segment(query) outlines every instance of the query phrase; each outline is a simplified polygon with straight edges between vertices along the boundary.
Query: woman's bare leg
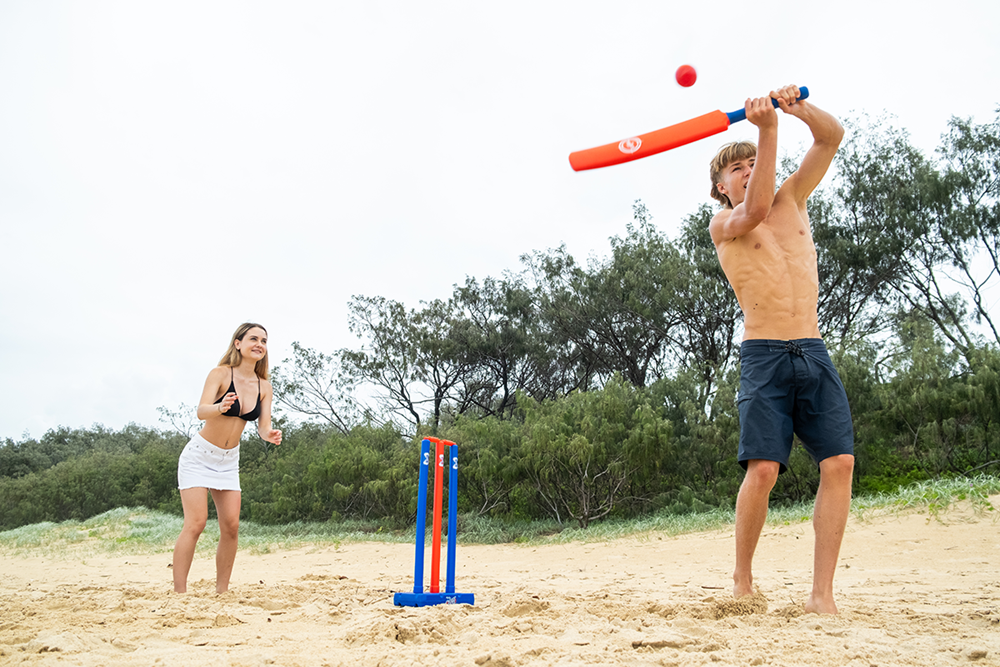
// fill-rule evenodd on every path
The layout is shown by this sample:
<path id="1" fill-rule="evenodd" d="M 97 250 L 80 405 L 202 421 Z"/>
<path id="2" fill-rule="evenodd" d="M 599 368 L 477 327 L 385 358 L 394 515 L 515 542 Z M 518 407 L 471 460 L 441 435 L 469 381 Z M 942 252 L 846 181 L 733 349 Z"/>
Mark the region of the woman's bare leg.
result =
<path id="1" fill-rule="evenodd" d="M 228 490 L 212 490 L 212 496 L 217 509 L 220 531 L 220 540 L 218 545 L 216 557 L 217 573 L 217 593 L 222 593 L 228 590 L 238 545 L 239 520 L 241 504 L 241 492 Z"/>
<path id="2" fill-rule="evenodd" d="M 207 488 L 188 488 L 180 491 L 184 516 L 184 521 L 182 530 L 175 544 L 172 569 L 173 573 L 174 591 L 178 593 L 186 592 L 188 574 L 192 563 L 197 542 L 205 527 L 208 513 L 207 504 Z"/>

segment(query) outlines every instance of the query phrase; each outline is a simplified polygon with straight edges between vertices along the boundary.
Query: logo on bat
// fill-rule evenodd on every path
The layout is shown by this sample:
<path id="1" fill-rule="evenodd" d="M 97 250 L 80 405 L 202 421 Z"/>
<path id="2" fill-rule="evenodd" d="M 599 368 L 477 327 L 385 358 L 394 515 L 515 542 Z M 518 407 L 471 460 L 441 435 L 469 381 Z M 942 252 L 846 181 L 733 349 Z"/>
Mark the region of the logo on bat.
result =
<path id="1" fill-rule="evenodd" d="M 634 137 L 622 140 L 618 146 L 620 152 L 627 154 L 633 154 L 641 147 L 642 143 L 641 139 L 638 137 Z"/>

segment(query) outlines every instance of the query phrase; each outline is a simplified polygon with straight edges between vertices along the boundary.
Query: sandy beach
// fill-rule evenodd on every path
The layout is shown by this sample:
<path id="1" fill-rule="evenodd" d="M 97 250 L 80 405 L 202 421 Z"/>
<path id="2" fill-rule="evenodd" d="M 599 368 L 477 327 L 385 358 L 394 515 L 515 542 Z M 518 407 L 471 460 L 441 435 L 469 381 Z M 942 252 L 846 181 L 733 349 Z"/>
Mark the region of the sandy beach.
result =
<path id="1" fill-rule="evenodd" d="M 162 666 L 189 665 L 261 666 L 456 665 L 511 667 L 526 665 L 780 665 L 785 666 L 1000 665 L 1000 533 L 995 514 L 952 509 L 937 520 L 925 513 L 887 514 L 849 521 L 836 580 L 840 616 L 820 616 L 801 612 L 811 582 L 812 530 L 809 523 L 764 528 L 755 565 L 759 596 L 734 602 L 730 592 L 734 544 L 732 529 L 674 537 L 653 533 L 609 542 L 535 546 L 459 546 L 457 591 L 475 593 L 476 605 L 394 608 L 391 593 L 412 590 L 413 546 L 408 544 L 349 543 L 256 555 L 240 552 L 229 593 L 214 594 L 214 559 L 199 554 L 192 569 L 190 593 L 172 594 L 169 552 L 148 556 L 68 558 L 0 555 L 0 665 Z"/>

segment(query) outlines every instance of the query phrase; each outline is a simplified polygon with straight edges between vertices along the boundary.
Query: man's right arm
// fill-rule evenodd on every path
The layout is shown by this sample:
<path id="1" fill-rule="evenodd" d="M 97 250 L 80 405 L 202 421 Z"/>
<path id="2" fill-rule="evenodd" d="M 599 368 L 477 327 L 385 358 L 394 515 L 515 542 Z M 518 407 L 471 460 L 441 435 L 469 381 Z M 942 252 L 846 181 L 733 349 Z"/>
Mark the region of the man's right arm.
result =
<path id="1" fill-rule="evenodd" d="M 757 152 L 744 200 L 731 209 L 724 210 L 715 216 L 710 225 L 710 230 L 713 240 L 717 246 L 725 239 L 730 239 L 745 235 L 758 226 L 768 215 L 774 201 L 777 145 L 777 116 L 769 96 L 753 100 L 747 100 L 745 104 L 747 119 L 759 129 Z"/>

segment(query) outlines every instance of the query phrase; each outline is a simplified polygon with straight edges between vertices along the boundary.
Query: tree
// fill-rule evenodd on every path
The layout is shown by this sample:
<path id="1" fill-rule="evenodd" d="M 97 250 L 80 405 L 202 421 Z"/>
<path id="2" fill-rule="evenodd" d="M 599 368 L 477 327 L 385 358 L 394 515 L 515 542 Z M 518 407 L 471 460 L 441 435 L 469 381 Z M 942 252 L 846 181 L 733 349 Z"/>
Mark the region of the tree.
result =
<path id="1" fill-rule="evenodd" d="M 891 315 L 897 307 L 899 290 L 909 270 L 908 259 L 920 239 L 930 233 L 924 189 L 932 167 L 910 143 L 906 133 L 886 126 L 886 121 L 864 118 L 845 121 L 847 136 L 838 153 L 832 199 L 817 191 L 811 198 L 809 210 L 814 239 L 817 247 L 820 286 L 818 306 L 820 329 L 823 334 L 837 340 L 880 335 L 889 328 Z"/>
<path id="2" fill-rule="evenodd" d="M 465 328 L 453 299 L 448 301 L 435 300 L 425 304 L 423 309 L 412 314 L 413 330 L 416 354 L 415 364 L 416 376 L 431 392 L 430 400 L 431 410 L 430 414 L 432 433 L 437 433 L 443 413 L 449 400 L 454 398 L 454 389 L 466 385 L 474 364 L 471 353 L 455 334 L 455 330 Z"/>
<path id="3" fill-rule="evenodd" d="M 563 246 L 546 254 L 537 252 L 522 259 L 540 287 L 540 316 L 555 336 L 556 343 L 577 351 L 579 386 L 588 389 L 595 378 L 608 378 L 618 371 L 630 383 L 641 387 L 665 373 L 670 366 L 664 345 L 679 322 L 675 300 L 678 277 L 682 271 L 683 261 L 676 247 L 654 228 L 643 203 L 637 201 L 634 210 L 635 224 L 628 224 L 625 238 L 612 237 L 612 257 L 604 261 L 593 259 L 588 270 L 578 266 Z"/>
<path id="4" fill-rule="evenodd" d="M 941 224 L 940 235 L 946 251 L 947 261 L 954 270 L 950 277 L 969 294 L 975 321 L 986 326 L 996 343 L 1000 343 L 1000 331 L 991 311 L 986 289 L 1000 278 L 1000 165 L 1000 113 L 992 123 L 978 126 L 967 120 L 952 118 L 940 152 L 944 161 L 942 186 L 949 196 L 947 224 Z"/>
<path id="5" fill-rule="evenodd" d="M 455 287 L 452 301 L 459 316 L 451 333 L 457 346 L 464 351 L 470 364 L 469 373 L 463 378 L 462 391 L 456 398 L 456 412 L 462 414 L 471 411 L 481 416 L 494 415 L 503 418 L 512 416 L 516 405 L 516 394 L 521 391 L 537 399 L 555 396 L 572 386 L 572 372 L 566 365 L 559 363 L 550 334 L 540 323 L 537 305 L 537 292 L 526 285 L 522 277 L 509 275 L 502 279 L 485 278 L 481 283 L 474 278 L 467 278 L 465 284 Z"/>
<path id="6" fill-rule="evenodd" d="M 348 371 L 369 382 L 384 393 L 379 397 L 381 408 L 386 414 L 403 420 L 415 434 L 423 420 L 423 411 L 429 406 L 432 429 L 436 431 L 448 399 L 470 373 L 470 362 L 467 353 L 452 334 L 458 319 L 453 302 L 432 301 L 419 311 L 407 311 L 403 304 L 380 297 L 355 296 L 350 303 L 349 328 L 367 343 L 359 351 L 342 351 L 341 357 Z"/>
<path id="7" fill-rule="evenodd" d="M 696 399 L 696 407 L 704 413 L 725 374 L 735 366 L 738 349 L 737 336 L 743 317 L 738 301 L 720 265 L 709 230 L 712 211 L 708 205 L 702 205 L 698 211 L 685 219 L 678 244 L 683 256 L 683 261 L 673 288 L 679 323 L 670 337 L 670 343 L 677 369 L 687 369 L 699 375 L 701 392 Z"/>
<path id="8" fill-rule="evenodd" d="M 885 362 L 884 380 L 877 385 L 875 400 L 868 399 L 856 421 L 861 459 L 861 488 L 884 490 L 912 480 L 969 474 L 997 464 L 1000 453 L 1000 436 L 997 425 L 1000 408 L 1000 352 L 994 347 L 980 347 L 965 353 L 948 344 L 937 326 L 919 310 L 899 316 L 893 340 L 893 353 Z"/>
<path id="9" fill-rule="evenodd" d="M 514 515 L 518 511 L 516 496 L 518 484 L 522 474 L 522 467 L 518 456 L 523 434 L 522 424 L 510 419 L 503 420 L 496 416 L 465 418 L 460 416 L 445 434 L 447 438 L 459 444 L 460 473 L 458 478 L 459 496 L 476 515 Z"/>
<path id="10" fill-rule="evenodd" d="M 160 415 L 159 421 L 168 426 L 175 432 L 189 439 L 202 428 L 204 422 L 197 419 L 197 406 L 190 406 L 182 402 L 176 409 L 170 409 L 165 406 L 161 406 L 156 409 Z"/>
<path id="11" fill-rule="evenodd" d="M 297 413 L 320 419 L 344 434 L 349 433 L 352 427 L 359 423 L 363 409 L 359 407 L 353 393 L 357 385 L 357 379 L 346 371 L 341 361 L 342 351 L 335 354 L 325 354 L 303 346 L 296 341 L 292 343 L 293 356 L 274 368 L 270 374 L 276 402 Z"/>
<path id="12" fill-rule="evenodd" d="M 418 349 L 414 327 L 403 304 L 380 297 L 354 296 L 349 304 L 349 329 L 357 336 L 366 342 L 359 351 L 344 350 L 342 359 L 349 372 L 373 385 L 386 393 L 377 399 L 383 412 L 400 417 L 414 427 L 421 423 L 420 397 L 415 394 L 417 384 L 420 380 L 420 370 L 417 365 Z"/>
<path id="13" fill-rule="evenodd" d="M 643 496 L 652 495 L 653 489 L 629 482 L 635 475 L 656 479 L 655 473 L 672 454 L 672 426 L 650 405 L 647 393 L 631 385 L 616 375 L 600 391 L 576 392 L 556 401 L 536 402 L 525 397 L 525 435 L 519 454 L 527 482 L 537 494 L 538 505 L 561 524 L 566 519 L 574 519 L 581 528 L 612 513 L 621 503 L 645 500 L 629 495 L 638 488 Z"/>
<path id="14" fill-rule="evenodd" d="M 891 327 L 891 319 L 897 310 L 920 311 L 952 345 L 965 354 L 978 346 L 979 337 L 970 327 L 970 303 L 972 319 L 980 323 L 1000 342 L 984 291 L 1000 275 L 997 248 L 1000 237 L 1000 207 L 997 202 L 1000 173 L 1000 122 L 979 126 L 953 118 L 940 152 L 944 163 L 937 165 L 912 146 L 906 133 L 886 125 L 885 120 L 848 121 L 849 132 L 837 164 L 835 197 L 830 201 L 819 198 L 815 211 L 811 210 L 819 254 L 821 331 L 839 338 L 884 335 Z"/>

